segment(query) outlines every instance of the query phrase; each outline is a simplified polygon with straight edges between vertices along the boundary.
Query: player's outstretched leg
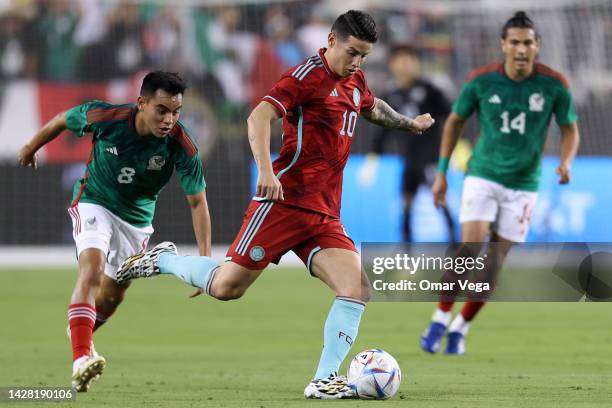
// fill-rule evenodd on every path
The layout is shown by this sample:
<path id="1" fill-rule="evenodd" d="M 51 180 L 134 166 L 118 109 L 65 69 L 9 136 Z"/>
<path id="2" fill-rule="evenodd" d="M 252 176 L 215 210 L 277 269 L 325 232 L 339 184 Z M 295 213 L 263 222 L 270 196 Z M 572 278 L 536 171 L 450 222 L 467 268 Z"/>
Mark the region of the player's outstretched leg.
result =
<path id="1" fill-rule="evenodd" d="M 179 256 L 175 245 L 170 242 L 163 242 L 152 249 L 143 253 L 138 254 L 126 259 L 118 269 L 117 274 L 117 282 L 122 283 L 134 278 L 155 276 L 161 274 L 171 274 L 176 276 L 189 285 L 203 289 L 206 293 L 210 293 L 209 288 L 216 271 L 220 265 L 213 258 L 202 256 Z"/>
<path id="2" fill-rule="evenodd" d="M 158 263 L 160 255 L 167 253 L 177 255 L 177 250 L 175 244 L 171 242 L 163 242 L 148 251 L 136 254 L 128 258 L 119 266 L 116 276 L 118 283 L 123 283 L 133 279 L 144 277 L 150 277 L 160 274 Z"/>

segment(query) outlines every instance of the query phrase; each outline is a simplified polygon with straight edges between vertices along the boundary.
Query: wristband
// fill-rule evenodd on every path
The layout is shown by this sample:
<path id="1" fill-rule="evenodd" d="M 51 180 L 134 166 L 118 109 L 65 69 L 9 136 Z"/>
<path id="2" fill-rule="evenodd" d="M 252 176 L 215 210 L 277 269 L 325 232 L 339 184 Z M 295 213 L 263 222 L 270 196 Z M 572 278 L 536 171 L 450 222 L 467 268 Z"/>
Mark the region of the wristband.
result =
<path id="1" fill-rule="evenodd" d="M 440 157 L 437 168 L 439 173 L 447 174 L 445 173 L 447 172 L 449 165 L 449 157 Z"/>

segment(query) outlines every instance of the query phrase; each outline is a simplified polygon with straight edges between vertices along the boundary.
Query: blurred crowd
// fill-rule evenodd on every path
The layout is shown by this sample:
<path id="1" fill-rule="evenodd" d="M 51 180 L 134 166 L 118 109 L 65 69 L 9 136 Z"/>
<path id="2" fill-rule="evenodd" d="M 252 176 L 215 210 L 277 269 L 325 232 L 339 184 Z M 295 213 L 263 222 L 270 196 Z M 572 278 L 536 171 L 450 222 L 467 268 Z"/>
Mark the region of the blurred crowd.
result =
<path id="1" fill-rule="evenodd" d="M 48 81 L 91 82 L 104 83 L 114 79 L 132 78 L 146 70 L 163 69 L 181 73 L 190 85 L 191 93 L 205 104 L 218 122 L 230 125 L 237 122 L 269 89 L 285 70 L 299 63 L 325 45 L 332 22 L 347 6 L 331 0 L 261 1 L 227 0 L 223 2 L 192 1 L 108 0 L 0 0 L 0 91 L 8 81 L 27 78 Z M 447 2 L 445 8 L 430 6 L 426 8 L 407 2 L 372 2 L 369 11 L 377 21 L 380 39 L 365 67 L 370 87 L 378 94 L 394 85 L 387 68 L 388 51 L 393 44 L 406 43 L 417 46 L 423 74 L 440 87 L 452 100 L 468 70 L 501 58 L 498 39 L 500 25 L 513 11 L 511 5 L 501 10 L 484 0 L 482 6 L 469 11 L 458 8 L 459 2 Z M 612 105 L 612 82 L 609 74 L 612 69 L 612 51 L 607 40 L 612 39 L 612 6 L 598 3 L 588 6 L 576 0 L 576 4 L 554 8 L 536 8 L 531 12 L 542 38 L 541 59 L 567 75 L 579 107 L 586 106 L 598 134 L 603 122 L 598 117 L 601 108 Z"/>
<path id="2" fill-rule="evenodd" d="M 283 3 L 276 2 L 225 6 L 184 6 L 128 0 L 0 0 L 0 83 L 12 79 L 29 78 L 50 81 L 73 81 L 103 82 L 113 79 L 129 77 L 143 70 L 164 69 L 182 73 L 201 94 L 221 96 L 221 103 L 215 101 L 214 106 L 220 110 L 239 109 L 252 103 L 289 67 L 296 65 L 326 43 L 330 27 L 337 13 L 328 2 L 302 1 Z M 442 61 L 441 70 L 447 70 L 450 41 L 445 20 L 434 15 L 424 16 L 389 13 L 380 19 L 382 44 L 417 39 L 435 60 Z M 381 56 L 378 66 L 374 55 L 371 69 L 383 71 L 385 64 Z M 373 72 L 374 83 L 385 74 Z"/>

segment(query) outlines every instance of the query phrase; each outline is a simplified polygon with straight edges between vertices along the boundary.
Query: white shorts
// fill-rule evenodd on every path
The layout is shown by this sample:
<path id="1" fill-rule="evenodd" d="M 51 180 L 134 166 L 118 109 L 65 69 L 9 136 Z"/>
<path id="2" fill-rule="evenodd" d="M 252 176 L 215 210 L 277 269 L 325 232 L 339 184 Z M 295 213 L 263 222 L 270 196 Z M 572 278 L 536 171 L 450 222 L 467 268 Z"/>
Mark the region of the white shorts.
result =
<path id="1" fill-rule="evenodd" d="M 474 176 L 467 176 L 464 181 L 461 203 L 460 216 L 460 223 L 471 221 L 487 221 L 492 223 L 492 230 L 504 239 L 516 242 L 525 242 L 528 233 L 531 215 L 539 193 L 526 191 L 510 189 L 498 183 Z"/>
<path id="2" fill-rule="evenodd" d="M 68 212 L 71 217 L 73 226 L 73 235 L 77 248 L 77 258 L 84 249 L 93 248 L 98 248 L 106 254 L 106 263 L 104 273 L 115 281 L 117 267 L 128 257 L 145 250 L 150 237 L 154 230 L 152 226 L 140 228 L 131 225 L 118 217 L 102 206 L 88 203 L 79 203 L 74 207 L 68 208 Z"/>

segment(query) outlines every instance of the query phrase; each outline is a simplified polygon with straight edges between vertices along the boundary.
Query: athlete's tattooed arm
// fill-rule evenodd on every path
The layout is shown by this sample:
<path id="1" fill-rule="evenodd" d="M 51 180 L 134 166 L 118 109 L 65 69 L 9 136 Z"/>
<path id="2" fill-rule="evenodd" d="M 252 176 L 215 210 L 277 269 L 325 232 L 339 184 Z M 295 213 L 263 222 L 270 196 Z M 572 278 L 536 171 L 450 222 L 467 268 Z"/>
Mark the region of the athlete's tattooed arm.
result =
<path id="1" fill-rule="evenodd" d="M 434 120 L 429 113 L 420 115 L 413 119 L 405 116 L 397 112 L 381 99 L 375 98 L 374 108 L 370 111 L 362 112 L 363 117 L 375 124 L 388 128 L 403 130 L 419 134 L 420 134 L 434 124 Z"/>

